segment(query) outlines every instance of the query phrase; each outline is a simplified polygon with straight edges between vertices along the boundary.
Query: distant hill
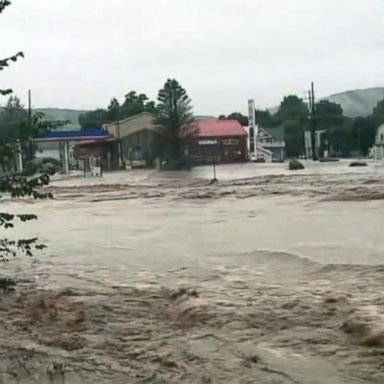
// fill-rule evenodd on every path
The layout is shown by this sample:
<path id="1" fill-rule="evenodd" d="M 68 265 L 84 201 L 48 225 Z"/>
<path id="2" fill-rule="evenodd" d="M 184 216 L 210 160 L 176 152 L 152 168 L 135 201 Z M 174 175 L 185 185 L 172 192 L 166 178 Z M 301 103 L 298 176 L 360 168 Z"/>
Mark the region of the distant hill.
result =
<path id="1" fill-rule="evenodd" d="M 33 111 L 38 112 L 44 113 L 46 120 L 54 120 L 69 121 L 69 124 L 62 128 L 66 130 L 74 130 L 80 128 L 78 121 L 79 116 L 88 111 L 82 110 L 63 109 L 57 108 L 38 108 Z"/>
<path id="2" fill-rule="evenodd" d="M 340 104 L 342 107 L 345 115 L 350 117 L 365 116 L 370 115 L 377 104 L 377 102 L 384 99 L 384 87 L 379 88 L 373 88 L 357 90 L 348 91 L 332 95 L 324 98 L 330 101 Z"/>

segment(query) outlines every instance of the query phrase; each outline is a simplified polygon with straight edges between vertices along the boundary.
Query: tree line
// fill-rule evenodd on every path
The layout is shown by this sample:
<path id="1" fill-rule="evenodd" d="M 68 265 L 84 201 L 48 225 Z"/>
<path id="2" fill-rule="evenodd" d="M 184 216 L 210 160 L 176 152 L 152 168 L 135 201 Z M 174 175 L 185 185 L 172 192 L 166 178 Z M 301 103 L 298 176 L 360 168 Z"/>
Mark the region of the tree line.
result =
<path id="1" fill-rule="evenodd" d="M 15 168 L 15 161 L 14 151 L 21 151 L 22 157 L 24 162 L 30 162 L 34 157 L 36 151 L 36 147 L 31 139 L 39 136 L 50 130 L 59 128 L 67 123 L 64 121 L 52 121 L 45 119 L 44 113 L 38 112 L 28 111 L 26 107 L 21 103 L 19 96 L 10 95 L 4 107 L 0 111 L 0 159 L 2 171 L 7 172 Z"/>
<path id="2" fill-rule="evenodd" d="M 156 111 L 156 107 L 155 102 L 150 100 L 145 94 L 141 93 L 139 94 L 135 91 L 131 91 L 125 95 L 124 101 L 121 105 L 116 98 L 113 98 L 107 108 L 100 108 L 83 114 L 79 116 L 79 123 L 82 128 L 90 128 L 99 127 L 105 124 L 124 119 L 144 112 L 155 113 Z"/>
<path id="3" fill-rule="evenodd" d="M 369 149 L 373 146 L 377 129 L 380 124 L 384 123 L 384 100 L 379 101 L 370 115 L 353 118 L 345 116 L 341 105 L 327 100 L 321 100 L 315 104 L 315 111 L 314 119 L 316 130 L 323 132 L 320 136 L 320 146 L 319 151 L 321 156 L 327 151 L 330 156 L 335 156 L 345 157 L 356 154 L 368 155 Z M 268 110 L 255 110 L 256 123 L 261 126 L 267 128 L 272 128 L 280 126 L 284 126 L 286 149 L 287 157 L 299 157 L 305 155 L 304 131 L 311 129 L 311 114 L 307 105 L 304 100 L 295 95 L 290 95 L 285 97 L 280 104 L 276 112 L 272 113 Z M 222 119 L 234 119 L 244 126 L 248 126 L 248 117 L 238 112 L 234 112 L 227 116 L 223 115 L 219 117 Z"/>

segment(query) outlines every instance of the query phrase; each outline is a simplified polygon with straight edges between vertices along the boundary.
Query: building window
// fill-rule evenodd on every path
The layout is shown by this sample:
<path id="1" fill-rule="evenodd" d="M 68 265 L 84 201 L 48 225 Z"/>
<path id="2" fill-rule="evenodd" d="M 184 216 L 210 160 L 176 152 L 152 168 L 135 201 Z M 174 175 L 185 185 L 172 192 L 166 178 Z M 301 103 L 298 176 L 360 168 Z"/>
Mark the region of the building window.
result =
<path id="1" fill-rule="evenodd" d="M 239 145 L 239 140 L 235 139 L 227 139 L 223 140 L 223 145 Z"/>
<path id="2" fill-rule="evenodd" d="M 384 142 L 384 134 L 381 134 L 381 142 Z"/>
<path id="3" fill-rule="evenodd" d="M 217 145 L 218 143 L 219 142 L 215 139 L 208 139 L 204 140 L 200 140 L 198 141 L 198 145 L 204 146 L 205 145 Z"/>

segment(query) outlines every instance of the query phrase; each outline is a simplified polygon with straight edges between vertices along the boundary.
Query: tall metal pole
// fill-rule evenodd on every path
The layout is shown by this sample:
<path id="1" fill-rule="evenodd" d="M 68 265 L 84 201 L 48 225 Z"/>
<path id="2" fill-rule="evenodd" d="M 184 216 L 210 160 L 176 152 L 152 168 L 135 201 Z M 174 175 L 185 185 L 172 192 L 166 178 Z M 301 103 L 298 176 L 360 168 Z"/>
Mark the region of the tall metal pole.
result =
<path id="1" fill-rule="evenodd" d="M 314 161 L 317 160 L 316 145 L 316 110 L 315 103 L 314 86 L 314 82 L 312 82 L 311 85 L 310 97 L 311 117 L 311 140 L 312 154 L 312 158 Z"/>
<path id="2" fill-rule="evenodd" d="M 28 129 L 31 134 L 32 128 L 32 107 L 31 94 L 31 90 L 28 90 Z M 29 138 L 28 143 L 29 160 L 32 160 L 33 158 L 33 144 L 32 139 L 34 138 Z"/>
<path id="3" fill-rule="evenodd" d="M 250 158 L 253 150 L 254 156 L 256 160 L 257 158 L 257 129 L 255 121 L 255 101 L 251 98 L 248 102 L 248 110 L 249 126 L 248 145 L 250 153 Z"/>
<path id="4" fill-rule="evenodd" d="M 31 118 L 32 114 L 31 101 L 31 90 L 28 90 L 28 119 L 29 129 L 31 126 Z"/>

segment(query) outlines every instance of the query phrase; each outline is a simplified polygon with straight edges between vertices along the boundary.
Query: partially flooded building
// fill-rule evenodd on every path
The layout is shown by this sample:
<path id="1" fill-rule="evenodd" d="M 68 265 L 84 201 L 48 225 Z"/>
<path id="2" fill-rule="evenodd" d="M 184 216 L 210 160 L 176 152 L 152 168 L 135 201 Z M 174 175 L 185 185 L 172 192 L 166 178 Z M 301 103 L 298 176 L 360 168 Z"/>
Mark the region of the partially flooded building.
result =
<path id="1" fill-rule="evenodd" d="M 208 120 L 197 120 L 190 124 L 186 131 L 190 133 L 190 137 L 188 141 L 187 150 L 188 156 L 199 164 L 226 163 L 246 162 L 248 157 L 247 150 L 247 132 L 237 120 L 226 120 L 210 119 Z"/>

